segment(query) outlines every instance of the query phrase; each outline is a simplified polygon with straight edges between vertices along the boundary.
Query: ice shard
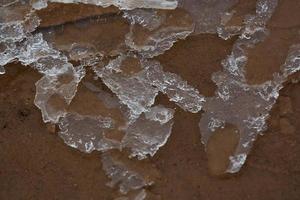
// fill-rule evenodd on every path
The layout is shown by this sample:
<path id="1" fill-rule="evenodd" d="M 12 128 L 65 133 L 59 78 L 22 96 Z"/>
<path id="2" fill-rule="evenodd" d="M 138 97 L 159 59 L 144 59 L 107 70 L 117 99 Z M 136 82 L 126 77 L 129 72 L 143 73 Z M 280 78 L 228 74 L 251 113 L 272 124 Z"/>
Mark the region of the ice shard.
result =
<path id="1" fill-rule="evenodd" d="M 148 82 L 159 89 L 163 93 L 167 95 L 171 101 L 175 102 L 178 106 L 187 111 L 194 113 L 196 113 L 200 111 L 205 101 L 205 97 L 200 94 L 198 90 L 191 86 L 178 75 L 173 73 L 163 71 L 162 67 L 158 61 L 150 60 L 143 60 L 142 63 L 143 67 L 146 69 L 143 75 Z"/>
<path id="2" fill-rule="evenodd" d="M 279 95 L 279 90 L 282 88 L 282 84 L 288 75 L 292 73 L 298 69 L 299 62 L 296 55 L 300 53 L 296 45 L 292 47 L 286 62 L 280 73 L 274 75 L 273 79 L 260 85 L 248 85 L 245 78 L 245 72 L 244 68 L 247 62 L 247 49 L 253 47 L 258 43 L 264 40 L 268 33 L 265 25 L 270 18 L 277 4 L 277 0 L 258 0 L 255 15 L 247 16 L 245 20 L 245 25 L 238 40 L 235 43 L 231 54 L 222 62 L 224 70 L 213 74 L 212 78 L 218 87 L 215 97 L 208 98 L 203 108 L 205 112 L 200 121 L 200 128 L 202 136 L 202 141 L 205 145 L 215 130 L 222 127 L 226 123 L 232 124 L 238 127 L 240 135 L 239 143 L 234 154 L 230 158 L 230 164 L 227 171 L 233 173 L 239 171 L 241 167 L 244 163 L 254 141 L 259 133 L 260 135 L 266 128 L 266 120 L 272 107 Z M 289 66 L 293 70 L 288 70 Z"/>
<path id="3" fill-rule="evenodd" d="M 131 10 L 137 8 L 144 8 L 165 9 L 174 9 L 176 8 L 178 3 L 177 0 L 48 0 L 48 2 L 65 3 L 79 3 L 95 5 L 104 7 L 115 6 L 122 10 Z M 35 7 L 38 8 L 42 8 L 46 7 L 47 4 L 46 4 L 45 0 L 40 0 L 41 2 L 42 3 L 37 2 Z"/>
<path id="4" fill-rule="evenodd" d="M 164 146 L 171 135 L 174 119 L 175 109 L 155 104 L 156 96 L 161 93 L 183 110 L 192 113 L 204 112 L 199 123 L 203 143 L 207 145 L 213 134 L 229 124 L 238 129 L 239 141 L 233 154 L 227 158 L 229 163 L 227 172 L 238 172 L 245 161 L 256 137 L 267 129 L 266 121 L 284 83 L 289 76 L 300 70 L 300 44 L 292 45 L 286 60 L 278 73 L 274 74 L 273 79 L 258 85 L 249 85 L 246 80 L 245 71 L 248 49 L 254 47 L 268 36 L 266 25 L 277 5 L 277 0 L 258 0 L 254 14 L 245 16 L 242 26 L 226 26 L 234 14 L 232 9 L 239 0 L 165 0 L 25 0 L 19 1 L 5 0 L 0 2 L 0 74 L 4 73 L 4 65 L 16 61 L 25 66 L 30 66 L 43 76 L 36 84 L 35 104 L 42 112 L 43 121 L 58 125 L 58 135 L 66 144 L 83 152 L 101 151 L 103 169 L 111 181 L 108 185 L 112 187 L 118 186 L 120 192 L 118 200 L 136 200 L 155 199 L 147 189 L 154 181 L 149 158 L 154 155 Z M 160 63 L 154 58 L 170 49 L 178 41 L 193 34 L 206 33 L 217 34 L 225 40 L 234 35 L 238 35 L 231 52 L 222 62 L 223 70 L 212 74 L 212 80 L 218 86 L 214 97 L 205 97 L 179 75 L 165 71 Z M 107 17 L 99 16 L 103 12 L 81 16 L 74 21 L 63 24 L 53 27 L 40 26 L 40 20 L 34 11 L 47 8 L 48 3 L 88 4 L 105 7 L 116 6 L 122 11 Z M 109 17 L 119 20 L 115 27 L 121 28 L 114 31 L 118 40 L 114 41 L 102 26 Z M 86 35 L 81 36 L 83 30 Z M 106 33 L 104 38 L 102 33 Z"/>
<path id="5" fill-rule="evenodd" d="M 296 71 L 300 71 L 300 44 L 295 44 L 290 47 L 289 53 L 284 65 L 282 66 L 281 70 L 282 70 L 285 77 L 286 77 L 292 74 L 298 72 Z"/>
<path id="6" fill-rule="evenodd" d="M 254 47 L 258 43 L 263 41 L 268 34 L 268 31 L 265 26 L 268 20 L 269 20 L 277 5 L 277 0 L 261 0 L 257 2 L 256 14 L 252 15 L 246 16 L 245 21 L 245 25 L 240 35 L 238 40 L 236 41 L 234 45 L 231 53 L 222 63 L 224 69 L 224 73 L 228 73 L 236 79 L 240 81 L 245 82 L 245 77 L 244 67 L 247 62 L 247 49 Z"/>
<path id="7" fill-rule="evenodd" d="M 141 169 L 140 169 L 135 165 L 133 160 L 124 159 L 124 157 L 116 156 L 109 152 L 107 152 L 103 154 L 101 159 L 103 168 L 106 174 L 111 180 L 107 185 L 111 187 L 119 186 L 119 190 L 122 194 L 126 194 L 131 191 L 139 190 L 145 187 L 152 185 L 154 182 L 151 178 L 147 178 L 145 173 L 151 174 L 151 169 L 146 169 L 150 167 L 149 166 L 145 168 Z"/>
<path id="8" fill-rule="evenodd" d="M 75 67 L 69 62 L 67 57 L 60 52 L 51 47 L 43 38 L 42 34 L 38 33 L 33 35 L 28 33 L 26 38 L 19 42 L 14 43 L 15 47 L 12 52 L 8 60 L 8 62 L 15 60 L 26 66 L 31 66 L 44 76 L 36 83 L 37 91 L 35 99 L 35 105 L 42 111 L 43 121 L 48 122 L 57 123 L 60 117 L 64 115 L 65 111 L 61 108 L 57 109 L 48 102 L 55 101 L 60 99 L 64 102 L 60 106 L 65 103 L 66 105 L 70 103 L 76 92 L 77 86 L 85 73 L 83 67 Z M 7 56 L 7 53 L 3 54 Z"/>
<path id="9" fill-rule="evenodd" d="M 231 162 L 228 171 L 233 173 L 238 171 L 244 163 L 249 152 L 258 134 L 261 134 L 267 127 L 266 120 L 268 119 L 270 111 L 279 96 L 279 91 L 283 88 L 283 84 L 286 80 L 288 76 L 300 70 L 299 66 L 300 46 L 298 45 L 293 45 L 290 49 L 289 53 L 285 62 L 281 68 L 281 73 L 275 74 L 273 80 L 267 81 L 260 85 L 251 85 L 243 84 L 227 76 L 216 74 L 215 79 L 218 85 L 217 97 L 207 99 L 207 102 L 204 107 L 205 112 L 200 121 L 200 128 L 202 136 L 202 142 L 206 145 L 212 133 L 217 129 L 222 127 L 224 123 L 234 124 L 238 127 L 240 134 L 240 140 L 235 153 L 230 159 Z"/>
<path id="10" fill-rule="evenodd" d="M 15 2 L 14 6 L 10 6 L 0 7 L 0 74 L 6 73 L 3 66 L 13 61 L 16 57 L 19 51 L 19 43 L 23 41 L 27 36 L 30 33 L 35 30 L 38 26 L 40 22 L 39 18 L 37 17 L 35 13 L 28 4 L 21 4 Z"/>
<path id="11" fill-rule="evenodd" d="M 194 24 L 191 18 L 186 12 L 182 11 L 162 11 L 158 12 L 152 11 L 141 11 L 133 10 L 133 11 L 125 13 L 124 17 L 128 19 L 132 24 L 130 28 L 130 32 L 126 35 L 125 42 L 128 47 L 133 51 L 145 58 L 151 58 L 161 54 L 170 49 L 177 40 L 184 39 L 193 32 L 194 28 Z"/>
<path id="12" fill-rule="evenodd" d="M 182 8 L 188 11 L 192 17 L 195 23 L 195 34 L 204 33 L 216 33 L 219 27 L 223 25 L 224 21 L 230 10 L 238 1 L 239 0 L 179 0 L 179 4 L 178 7 Z"/>
<path id="13" fill-rule="evenodd" d="M 232 124 L 238 127 L 240 134 L 240 140 L 234 156 L 243 154 L 247 155 L 253 142 L 259 133 L 265 130 L 266 126 L 266 120 L 269 112 L 273 104 L 278 96 L 278 92 L 281 87 L 272 82 L 268 82 L 262 85 L 254 86 L 242 85 L 241 83 L 227 77 L 217 77 L 222 85 L 223 86 L 218 86 L 217 97 L 208 98 L 203 108 L 205 112 L 200 121 L 200 128 L 202 136 L 202 141 L 205 145 L 215 130 L 222 127 L 226 123 Z M 230 172 L 235 172 L 239 170 L 243 163 L 239 165 L 232 163 L 232 166 L 227 170 Z M 263 91 L 269 91 L 264 95 L 269 96 L 269 100 L 263 98 L 260 93 Z"/>
<path id="14" fill-rule="evenodd" d="M 65 115 L 67 116 L 62 117 L 59 122 L 59 126 L 60 130 L 58 134 L 64 141 L 68 145 L 74 148 L 76 148 L 83 152 L 89 153 L 95 150 L 99 151 L 103 151 L 116 148 L 117 150 L 120 146 L 120 143 L 118 141 L 110 139 L 105 137 L 105 131 L 114 128 L 114 122 L 110 117 L 95 116 L 81 115 L 77 113 L 69 113 Z"/>
<path id="15" fill-rule="evenodd" d="M 165 12 L 156 10 L 154 9 L 133 9 L 135 10 L 124 11 L 123 17 L 129 21 L 131 25 L 139 25 L 149 30 L 150 31 L 152 31 L 160 27 L 163 22 L 165 22 L 166 18 L 167 17 Z"/>
<path id="16" fill-rule="evenodd" d="M 36 106 L 40 109 L 42 113 L 43 121 L 46 122 L 57 123 L 61 117 L 65 116 L 67 108 L 74 96 L 77 90 L 77 86 L 80 81 L 84 75 L 84 71 L 82 69 L 70 68 L 68 70 L 65 74 L 52 75 L 54 76 L 44 75 L 36 84 L 36 93 L 34 102 Z M 69 76 L 68 81 L 66 82 L 62 80 L 64 76 Z"/>
<path id="17" fill-rule="evenodd" d="M 114 200 L 157 200 L 161 198 L 155 197 L 153 199 L 153 195 L 149 194 L 149 192 L 144 189 L 139 190 L 141 191 L 135 192 L 132 194 L 127 194 L 127 195 L 115 198 Z"/>
<path id="18" fill-rule="evenodd" d="M 162 67 L 158 61 L 150 60 L 146 60 L 138 58 L 134 58 L 136 61 L 136 65 L 140 68 L 133 74 L 128 76 L 122 73 L 122 66 L 124 67 L 129 64 L 124 62 L 130 58 L 123 55 L 121 55 L 103 68 L 99 67 L 95 68 L 96 73 L 111 90 L 118 96 L 122 103 L 128 106 L 135 116 L 139 116 L 141 113 L 145 112 L 153 105 L 155 98 L 159 91 L 165 94 L 169 97 L 170 101 L 174 101 L 179 106 L 185 110 L 191 112 L 196 113 L 200 111 L 206 99 L 199 92 L 199 91 L 191 86 L 179 76 L 173 73 L 163 71 Z"/>
<path id="19" fill-rule="evenodd" d="M 130 148 L 132 152 L 130 156 L 133 157 L 137 156 L 139 159 L 143 159 L 147 157 L 147 155 L 153 156 L 158 150 L 161 147 L 166 143 L 171 133 L 173 122 L 172 117 L 173 119 L 174 110 L 166 108 L 160 105 L 149 108 L 151 109 L 143 114 L 132 124 L 127 128 L 126 133 L 122 141 L 122 146 L 125 147 Z"/>

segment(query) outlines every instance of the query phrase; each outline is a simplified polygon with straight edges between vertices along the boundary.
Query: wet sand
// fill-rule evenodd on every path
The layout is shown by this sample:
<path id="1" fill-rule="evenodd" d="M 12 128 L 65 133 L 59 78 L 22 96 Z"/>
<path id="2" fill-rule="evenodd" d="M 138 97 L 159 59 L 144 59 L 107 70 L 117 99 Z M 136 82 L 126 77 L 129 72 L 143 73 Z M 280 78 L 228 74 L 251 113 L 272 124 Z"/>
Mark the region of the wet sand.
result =
<path id="1" fill-rule="evenodd" d="M 176 108 L 174 124 L 172 134 L 167 143 L 150 161 L 159 174 L 156 184 L 147 189 L 153 194 L 160 195 L 162 200 L 223 200 L 227 199 L 238 200 L 242 199 L 265 200 L 298 200 L 300 196 L 300 83 L 291 83 L 300 79 L 299 72 L 288 81 L 271 113 L 271 117 L 268 122 L 269 128 L 263 135 L 258 138 L 245 164 L 239 173 L 232 175 L 214 176 L 211 172 L 210 164 L 216 153 L 207 154 L 201 142 L 198 124 L 202 113 L 194 114 L 185 112 L 171 103 L 162 95 L 158 97 L 157 102 Z M 54 132 L 52 127 L 43 123 L 40 112 L 33 104 L 35 92 L 35 82 L 41 77 L 38 73 L 27 67 L 22 67 L 17 62 L 6 67 L 7 73 L 0 78 L 0 199 L 56 199 L 71 200 L 82 199 L 109 200 L 114 198 L 117 193 L 117 189 L 112 189 L 104 185 L 109 181 L 102 169 L 100 158 L 100 153 L 85 154 L 69 147 Z M 179 41 L 174 47 L 158 58 L 165 70 L 178 74 L 206 96 L 212 96 L 216 88 L 211 79 L 211 74 L 221 69 L 220 63 L 230 52 L 236 38 L 225 41 L 214 35 L 189 36 L 186 40 Z M 299 42 L 300 11 L 300 2 L 288 0 L 281 0 L 268 26 L 271 35 L 266 40 L 249 52 L 249 62 L 247 66 L 247 80 L 253 84 L 260 83 L 271 78 L 271 74 L 279 70 L 279 66 L 285 61 L 289 45 Z M 127 32 L 128 26 L 119 19 L 114 9 L 107 10 L 90 8 L 91 16 L 105 13 L 104 27 L 98 26 L 90 37 L 94 36 L 98 46 L 108 51 L 115 48 L 123 32 Z M 81 17 L 71 15 L 63 21 L 49 20 L 43 24 L 44 28 L 76 20 L 84 20 L 86 16 L 83 12 L 79 12 Z M 232 141 L 224 141 L 217 138 L 214 145 L 226 148 L 232 146 Z M 245 3 L 246 11 L 251 10 L 251 6 Z M 97 37 L 97 30 L 101 35 Z M 113 41 L 109 37 L 118 39 Z"/>

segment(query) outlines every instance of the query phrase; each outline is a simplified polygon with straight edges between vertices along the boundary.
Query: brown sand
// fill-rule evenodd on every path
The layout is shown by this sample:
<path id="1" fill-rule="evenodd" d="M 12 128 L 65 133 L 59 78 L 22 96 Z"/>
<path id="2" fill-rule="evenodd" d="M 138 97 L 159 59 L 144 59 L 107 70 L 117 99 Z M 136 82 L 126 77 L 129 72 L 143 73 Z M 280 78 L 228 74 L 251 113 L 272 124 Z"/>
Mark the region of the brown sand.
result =
<path id="1" fill-rule="evenodd" d="M 261 200 L 295 200 L 300 199 L 300 95 L 300 83 L 292 84 L 290 80 L 281 92 L 279 100 L 272 110 L 269 128 L 255 143 L 254 147 L 245 165 L 237 175 L 218 177 L 211 175 L 211 169 L 223 165 L 216 162 L 216 152 L 206 153 L 200 139 L 198 124 L 201 114 L 193 114 L 185 112 L 178 108 L 175 115 L 175 121 L 172 134 L 167 144 L 151 160 L 161 176 L 149 190 L 154 194 L 160 195 L 163 200 L 238 200 L 242 199 Z M 111 200 L 117 192 L 104 185 L 109 181 L 102 170 L 99 153 L 85 154 L 66 146 L 63 142 L 53 131 L 53 127 L 45 125 L 42 121 L 40 112 L 33 104 L 35 89 L 34 83 L 41 77 L 38 73 L 27 67 L 23 67 L 16 63 L 6 67 L 7 73 L 0 78 L 0 199 L 10 200 L 23 199 L 55 199 L 70 200 L 82 199 Z M 215 86 L 210 78 L 212 73 L 221 69 L 220 61 L 228 55 L 235 39 L 224 41 L 213 35 L 201 35 L 190 37 L 183 41 L 179 41 L 174 47 L 159 58 L 166 71 L 170 71 L 180 75 L 203 94 L 209 96 L 214 94 Z M 269 24 L 271 34 L 269 38 L 250 52 L 247 68 L 249 83 L 260 83 L 270 78 L 270 74 L 277 71 L 287 55 L 288 46 L 296 42 L 299 37 L 300 2 L 289 0 L 282 0 Z M 120 24 L 108 19 L 104 29 L 98 28 L 104 39 L 114 35 L 119 38 Z M 49 20 L 43 26 L 55 25 L 86 17 L 84 13 L 80 17 L 71 15 L 64 21 Z M 97 40 L 99 44 L 110 50 L 116 44 L 108 40 Z M 213 142 L 216 146 L 227 144 L 229 149 L 233 146 L 235 142 L 224 143 L 224 140 L 217 137 Z M 93 15 L 115 12 L 113 9 L 105 11 L 91 8 Z M 159 96 L 157 101 L 175 108 L 173 104 L 168 103 L 164 96 Z M 251 4 L 245 3 L 245 10 L 250 10 Z M 122 24 L 124 32 L 129 28 Z M 243 8 L 243 0 L 239 6 Z M 208 169 L 211 163 L 214 166 Z M 299 79 L 299 74 L 294 76 Z M 220 151 L 225 147 L 220 146 Z M 119 33 L 113 33 L 115 29 Z"/>

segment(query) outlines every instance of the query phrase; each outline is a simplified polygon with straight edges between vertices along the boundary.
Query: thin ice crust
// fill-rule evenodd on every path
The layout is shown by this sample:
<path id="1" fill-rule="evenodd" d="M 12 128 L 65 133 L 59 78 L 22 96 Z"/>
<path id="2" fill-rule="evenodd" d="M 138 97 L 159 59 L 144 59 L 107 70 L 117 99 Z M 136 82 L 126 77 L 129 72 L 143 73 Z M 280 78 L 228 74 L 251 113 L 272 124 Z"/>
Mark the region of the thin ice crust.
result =
<path id="1" fill-rule="evenodd" d="M 175 0 L 48 0 L 48 2 L 65 3 L 79 3 L 95 5 L 103 7 L 115 6 L 122 10 L 131 10 L 137 8 L 144 8 L 165 9 L 175 9 L 177 6 L 178 2 Z M 39 1 L 35 2 L 34 7 L 37 9 L 41 9 L 47 7 L 47 0 L 37 0 Z"/>
<path id="2" fill-rule="evenodd" d="M 279 90 L 283 87 L 282 85 L 288 76 L 299 69 L 299 52 L 298 45 L 292 46 L 288 57 L 280 73 L 274 74 L 274 78 L 260 85 L 248 85 L 246 81 L 244 68 L 247 62 L 247 50 L 265 39 L 269 33 L 265 26 L 277 6 L 277 0 L 258 0 L 256 8 L 256 15 L 247 16 L 245 20 L 245 25 L 238 39 L 233 46 L 232 53 L 222 63 L 224 70 L 213 74 L 212 78 L 218 87 L 215 97 L 208 98 L 203 108 L 205 112 L 202 116 L 199 124 L 202 136 L 202 141 L 206 146 L 209 139 L 217 128 L 222 128 L 226 123 L 235 125 L 239 129 L 240 137 L 239 143 L 233 155 L 229 158 L 230 162 L 227 172 L 233 173 L 238 172 L 244 163 L 254 141 L 259 133 L 260 134 L 267 128 L 266 121 L 269 116 L 269 112 L 279 96 Z"/>

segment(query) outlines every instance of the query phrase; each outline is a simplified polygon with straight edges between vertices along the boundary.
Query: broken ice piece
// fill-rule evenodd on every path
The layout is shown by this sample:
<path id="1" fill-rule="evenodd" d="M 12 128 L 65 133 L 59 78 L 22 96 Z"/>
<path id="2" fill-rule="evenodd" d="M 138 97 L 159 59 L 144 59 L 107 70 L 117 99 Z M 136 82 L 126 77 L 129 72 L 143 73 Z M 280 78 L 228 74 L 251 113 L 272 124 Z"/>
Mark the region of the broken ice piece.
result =
<path id="1" fill-rule="evenodd" d="M 0 69 L 0 74 L 4 74 L 5 71 L 3 66 L 13 61 L 16 57 L 20 51 L 19 47 L 17 43 L 22 41 L 28 34 L 36 29 L 40 22 L 40 21 L 36 14 L 32 11 L 25 5 L 21 6 L 17 6 L 12 8 L 0 7 Z"/>
<path id="2" fill-rule="evenodd" d="M 158 28 L 166 19 L 166 13 L 161 11 L 160 13 L 158 10 L 150 9 L 133 9 L 135 10 L 124 11 L 123 17 L 129 21 L 131 25 L 137 24 L 142 26 L 150 31 L 152 31 Z"/>
<path id="3" fill-rule="evenodd" d="M 233 173 L 238 172 L 244 163 L 253 143 L 258 135 L 262 133 L 266 128 L 266 121 L 269 116 L 269 112 L 279 96 L 279 92 L 286 77 L 286 70 L 283 74 L 274 74 L 273 80 L 268 81 L 260 85 L 248 85 L 245 76 L 245 72 L 244 68 L 247 62 L 247 49 L 254 46 L 258 43 L 264 40 L 267 35 L 267 31 L 265 26 L 277 6 L 277 0 L 258 0 L 256 6 L 256 15 L 247 16 L 245 20 L 245 25 L 238 40 L 234 44 L 231 54 L 222 63 L 224 70 L 213 74 L 212 79 L 218 87 L 215 97 L 207 98 L 204 107 L 205 114 L 203 114 L 199 124 L 202 137 L 201 138 L 202 142 L 206 145 L 216 129 L 222 128 L 222 124 L 232 124 L 239 130 L 240 136 L 239 142 L 234 153 L 230 158 L 230 163 L 227 172 Z M 290 54 L 294 56 L 288 57 L 288 66 L 294 66 L 296 60 L 291 59 L 296 55 Z"/>
<path id="4" fill-rule="evenodd" d="M 144 8 L 165 9 L 175 9 L 177 6 L 177 0 L 48 0 L 49 2 L 66 3 L 79 3 L 90 4 L 104 7 L 115 6 L 122 10 L 131 10 L 137 8 Z"/>
<path id="5" fill-rule="evenodd" d="M 229 169 L 226 171 L 230 173 L 234 173 L 238 172 L 241 167 L 245 162 L 247 157 L 247 154 L 245 153 L 241 153 L 243 154 L 239 154 L 232 156 L 229 157 L 230 163 Z"/>
<path id="6" fill-rule="evenodd" d="M 145 200 L 145 199 L 147 195 L 146 191 L 144 189 L 140 191 L 134 198 L 134 200 Z"/>
<path id="7" fill-rule="evenodd" d="M 66 110 L 76 93 L 78 84 L 81 80 L 85 74 L 85 71 L 81 68 L 73 68 L 73 66 L 67 65 L 69 67 L 67 71 L 63 74 L 51 75 L 44 75 L 36 84 L 36 93 L 34 102 L 37 107 L 41 110 L 43 119 L 44 122 L 48 122 L 57 123 L 61 117 L 62 117 L 66 114 Z"/>
<path id="8" fill-rule="evenodd" d="M 174 110 L 167 108 L 163 107 L 162 105 L 158 105 L 151 108 L 137 119 L 136 121 L 127 128 L 126 133 L 122 141 L 122 146 L 125 147 L 130 148 L 132 152 L 130 156 L 133 157 L 137 156 L 139 160 L 147 157 L 147 155 L 153 156 L 158 150 L 161 147 L 166 143 L 171 133 L 172 128 L 173 124 L 173 120 L 172 119 L 174 114 Z"/>
<path id="9" fill-rule="evenodd" d="M 114 123 L 112 119 L 108 117 L 96 116 L 81 115 L 76 113 L 69 113 L 65 115 L 67 116 L 62 117 L 59 123 L 59 135 L 64 141 L 68 145 L 74 148 L 76 148 L 83 152 L 90 153 L 95 150 L 99 151 L 103 151 L 115 148 L 119 148 L 120 144 L 119 142 L 105 137 L 105 131 L 114 127 Z"/>
<path id="10" fill-rule="evenodd" d="M 218 25 L 217 30 L 216 28 L 219 37 L 225 40 L 227 40 L 232 37 L 236 35 L 239 35 L 242 29 L 242 25 L 228 25 L 228 23 L 231 19 L 235 12 L 233 11 L 229 12 L 226 12 L 221 18 L 221 23 L 222 24 Z"/>
<path id="11" fill-rule="evenodd" d="M 216 127 L 211 128 L 212 121 L 218 121 L 235 125 L 239 129 L 240 139 L 234 154 L 230 158 L 230 164 L 227 170 L 227 172 L 233 173 L 238 172 L 244 163 L 249 152 L 258 134 L 261 134 L 267 127 L 266 121 L 269 116 L 269 112 L 279 96 L 279 91 L 283 88 L 283 83 L 287 78 L 288 75 L 297 71 L 299 64 L 297 59 L 300 55 L 299 49 L 295 48 L 297 46 L 293 45 L 290 50 L 284 65 L 281 68 L 280 74 L 274 74 L 273 80 L 268 81 L 260 85 L 248 85 L 238 81 L 229 75 L 220 72 L 214 74 L 214 80 L 218 86 L 215 97 L 207 98 L 207 101 L 204 107 L 205 113 L 203 114 L 199 124 L 202 137 L 202 142 L 206 145 L 215 130 L 219 127 L 219 123 L 215 123 Z M 224 87 L 226 87 L 226 98 L 220 94 Z"/>
<path id="12" fill-rule="evenodd" d="M 40 10 L 47 7 L 48 6 L 47 1 L 48 0 L 31 0 L 31 3 L 30 1 L 32 8 L 33 8 L 37 10 Z"/>
<path id="13" fill-rule="evenodd" d="M 5 73 L 5 70 L 3 66 L 0 66 L 0 75 Z"/>
<path id="14" fill-rule="evenodd" d="M 171 101 L 175 102 L 178 106 L 187 111 L 194 113 L 196 113 L 200 111 L 206 99 L 199 92 L 199 91 L 191 86 L 179 76 L 176 74 L 168 72 L 164 72 L 159 62 L 152 60 L 143 60 L 142 65 L 145 69 L 143 76 L 150 83 L 154 86 L 158 88 L 158 90 L 165 94 L 169 97 Z"/>
<path id="15" fill-rule="evenodd" d="M 290 47 L 287 58 L 284 64 L 281 68 L 282 71 L 284 76 L 286 77 L 298 71 L 300 71 L 300 44 L 295 44 Z"/>
<path id="16" fill-rule="evenodd" d="M 83 85 L 92 92 L 96 93 L 99 100 L 101 100 L 105 106 L 109 109 L 116 108 L 120 108 L 121 106 L 119 101 L 117 97 L 116 99 L 116 96 L 111 96 L 113 95 L 105 91 L 103 91 L 103 89 L 96 86 L 92 83 L 84 80 Z"/>
<path id="17" fill-rule="evenodd" d="M 144 166 L 143 164 L 139 163 L 140 168 L 135 165 L 133 160 L 129 160 L 125 157 L 118 154 L 118 155 L 108 152 L 102 154 L 102 160 L 103 169 L 107 175 L 111 180 L 107 185 L 111 187 L 119 186 L 119 190 L 122 194 L 126 194 L 130 191 L 138 190 L 150 185 L 154 184 L 153 177 L 149 177 L 155 175 L 156 171 L 147 165 Z"/>
<path id="18" fill-rule="evenodd" d="M 57 123 L 60 117 L 64 116 L 66 112 L 66 109 L 75 95 L 76 93 L 78 84 L 85 74 L 82 68 L 73 68 L 73 67 L 63 74 L 59 74 L 56 76 L 50 76 L 46 75 L 40 80 L 36 84 L 37 91 L 34 102 L 37 107 L 41 109 L 42 115 L 45 122 L 49 121 L 53 123 Z"/>
<path id="19" fill-rule="evenodd" d="M 20 3 L 20 4 L 14 6 L 6 7 L 0 7 L 0 42 L 13 42 L 20 41 L 26 37 L 26 33 L 30 33 L 36 29 L 40 22 L 40 20 L 33 10 L 31 10 L 30 6 L 25 3 L 24 4 Z"/>
<path id="20" fill-rule="evenodd" d="M 137 13 L 138 17 L 134 15 L 128 18 L 132 21 L 133 19 L 137 18 L 141 21 L 140 24 L 145 26 L 139 26 L 132 24 L 130 28 L 130 32 L 126 35 L 125 42 L 127 46 L 140 55 L 145 58 L 151 58 L 155 56 L 159 55 L 170 49 L 176 41 L 180 39 L 184 39 L 193 32 L 194 28 L 194 24 L 191 19 L 189 15 L 185 12 L 181 10 L 177 10 L 175 11 L 168 11 L 156 13 L 157 17 L 153 17 L 149 19 L 149 16 L 142 13 Z M 155 25 L 153 28 L 153 23 Z"/>
<path id="21" fill-rule="evenodd" d="M 70 103 L 76 92 L 78 84 L 85 75 L 85 70 L 81 67 L 75 67 L 70 63 L 68 61 L 67 57 L 51 47 L 43 38 L 42 34 L 33 34 L 35 35 L 28 34 L 26 39 L 20 42 L 16 42 L 14 50 L 8 61 L 17 60 L 26 66 L 29 65 L 44 75 L 36 84 L 36 94 L 34 104 L 41 110 L 44 122 L 48 122 L 57 123 L 60 117 L 64 115 L 66 106 Z"/>
<path id="22" fill-rule="evenodd" d="M 245 70 L 244 68 L 247 62 L 247 49 L 252 47 L 256 45 L 257 43 L 261 42 L 265 39 L 268 34 L 268 32 L 265 26 L 268 21 L 272 15 L 277 5 L 277 0 L 258 0 L 256 6 L 256 15 L 247 15 L 244 20 L 244 26 L 242 30 L 238 39 L 233 46 L 231 54 L 225 60 L 221 61 L 225 72 L 232 75 L 239 81 L 246 82 L 245 77 Z"/>
<path id="23" fill-rule="evenodd" d="M 239 160 L 239 163 L 233 163 L 229 167 L 228 171 L 233 173 L 238 171 L 242 165 L 243 159 L 238 159 L 237 155 L 246 154 L 250 151 L 253 141 L 255 140 L 257 135 L 266 129 L 266 119 L 268 118 L 270 109 L 278 96 L 278 92 L 281 87 L 275 84 L 271 84 L 274 89 L 265 91 L 265 88 L 270 84 L 268 82 L 262 85 L 254 86 L 249 86 L 236 81 L 228 76 L 222 76 L 219 74 L 220 76 L 214 80 L 218 80 L 217 84 L 219 88 L 216 92 L 216 97 L 207 98 L 203 109 L 205 112 L 202 116 L 199 124 L 202 137 L 201 138 L 202 141 L 206 146 L 214 131 L 222 127 L 225 122 L 236 126 L 239 130 L 240 136 L 240 140 L 233 157 L 232 161 Z M 226 95 L 219 91 L 224 91 L 222 87 L 226 87 Z"/>
<path id="24" fill-rule="evenodd" d="M 144 189 L 140 189 L 142 190 L 135 192 L 131 192 L 134 194 L 126 194 L 126 196 L 123 196 L 115 198 L 114 200 L 145 200 L 145 199 L 147 195 L 146 191 Z"/>
<path id="25" fill-rule="evenodd" d="M 193 19 L 195 23 L 195 34 L 204 33 L 216 33 L 218 28 L 222 25 L 222 20 L 227 13 L 238 1 L 239 0 L 184 0 L 179 0 L 179 4 L 178 7 L 182 8 L 189 12 Z"/>
<path id="26" fill-rule="evenodd" d="M 94 70 L 96 73 L 108 87 L 110 90 L 116 94 L 123 104 L 127 105 L 133 115 L 138 116 L 143 112 L 147 111 L 150 106 L 154 104 L 155 97 L 158 93 L 158 90 L 151 86 L 151 84 L 144 81 L 138 74 L 133 74 L 131 77 L 122 72 L 122 68 L 125 60 L 126 60 L 126 55 L 122 55 L 109 62 L 109 64 L 103 68 L 99 67 L 94 67 Z"/>
<path id="27" fill-rule="evenodd" d="M 230 163 L 229 157 L 234 153 L 238 143 L 239 143 L 239 133 L 238 129 L 234 125 L 228 124 L 224 124 L 223 126 L 219 128 L 215 128 L 214 133 L 210 138 L 207 144 L 206 145 L 207 160 L 209 172 L 213 175 L 223 175 L 227 170 Z"/>

